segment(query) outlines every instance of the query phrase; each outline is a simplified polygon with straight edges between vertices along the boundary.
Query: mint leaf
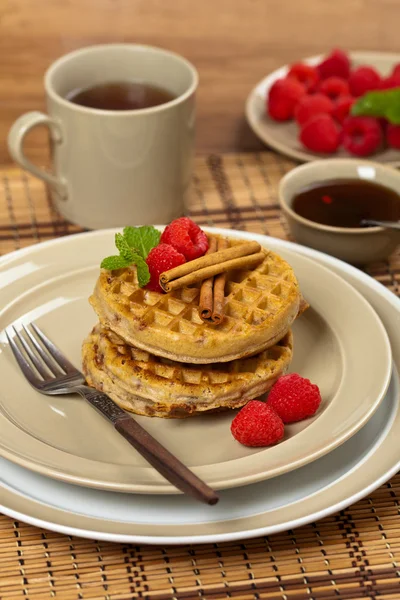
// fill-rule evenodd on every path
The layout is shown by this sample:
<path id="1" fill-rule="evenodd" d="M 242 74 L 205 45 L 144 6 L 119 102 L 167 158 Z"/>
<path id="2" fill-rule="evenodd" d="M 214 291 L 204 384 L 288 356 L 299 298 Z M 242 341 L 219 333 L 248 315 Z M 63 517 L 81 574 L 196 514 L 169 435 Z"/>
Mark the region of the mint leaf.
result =
<path id="1" fill-rule="evenodd" d="M 356 116 L 383 116 L 387 108 L 388 100 L 386 94 L 379 93 L 378 90 L 374 92 L 369 92 L 364 95 L 357 100 L 353 105 L 351 109 L 351 113 Z"/>
<path id="2" fill-rule="evenodd" d="M 114 270 L 122 268 L 129 266 L 130 263 L 120 256 L 110 256 L 102 260 L 100 267 L 109 270 Z"/>
<path id="3" fill-rule="evenodd" d="M 114 270 L 127 267 L 136 264 L 138 283 L 140 287 L 144 287 L 150 280 L 150 274 L 148 266 L 140 252 L 145 252 L 149 245 L 151 239 L 154 241 L 156 237 L 153 233 L 144 232 L 131 234 L 130 230 L 146 230 L 153 229 L 158 233 L 157 238 L 159 240 L 160 235 L 158 231 L 153 228 L 147 227 L 139 228 L 126 228 L 130 237 L 140 242 L 141 250 L 131 246 L 125 236 L 119 233 L 115 234 L 115 244 L 120 253 L 120 256 L 111 256 L 104 259 L 101 263 L 100 267 L 109 270 Z M 148 253 L 151 248 L 146 253 L 146 258 Z"/>
<path id="4" fill-rule="evenodd" d="M 356 101 L 351 108 L 351 114 L 355 116 L 364 116 L 381 117 L 385 118 L 390 122 L 394 124 L 400 124 L 400 88 L 393 88 L 395 89 L 370 91 Z"/>
<path id="5" fill-rule="evenodd" d="M 140 227 L 125 227 L 123 231 L 123 235 L 129 246 L 137 251 L 143 259 L 146 259 L 151 249 L 158 245 L 160 239 L 161 233 L 152 226 L 142 226 Z"/>
<path id="6" fill-rule="evenodd" d="M 150 274 L 148 266 L 144 259 L 138 254 L 134 253 L 134 263 L 136 264 L 139 287 L 144 287 L 150 280 Z"/>
<path id="7" fill-rule="evenodd" d="M 394 103 L 387 109 L 386 113 L 386 117 L 389 122 L 395 125 L 400 125 L 400 98 L 399 101 Z"/>
<path id="8" fill-rule="evenodd" d="M 128 262 L 128 264 L 133 262 L 133 255 L 134 253 L 127 241 L 123 235 L 118 232 L 115 236 L 115 244 L 120 253 L 120 256 Z"/>
<path id="9" fill-rule="evenodd" d="M 137 273 L 138 281 L 140 287 L 144 287 L 148 283 L 150 279 L 150 273 L 147 264 L 144 260 L 138 253 L 132 252 L 131 260 L 127 260 L 120 256 L 111 256 L 106 258 L 102 261 L 100 267 L 109 270 L 114 270 L 127 267 L 135 263 L 137 269 Z"/>

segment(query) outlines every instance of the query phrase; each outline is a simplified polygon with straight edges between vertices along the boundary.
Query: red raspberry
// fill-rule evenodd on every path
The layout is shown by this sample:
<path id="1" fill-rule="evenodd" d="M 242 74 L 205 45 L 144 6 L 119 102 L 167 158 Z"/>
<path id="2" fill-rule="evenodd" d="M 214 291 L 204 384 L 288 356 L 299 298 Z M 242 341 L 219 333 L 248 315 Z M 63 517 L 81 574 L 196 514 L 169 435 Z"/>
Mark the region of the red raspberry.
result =
<path id="1" fill-rule="evenodd" d="M 161 243 L 169 244 L 175 248 L 179 252 L 183 254 L 187 261 L 201 257 L 205 254 L 209 246 L 207 237 L 204 231 L 188 217 L 181 217 L 171 222 L 165 229 L 160 238 Z"/>
<path id="2" fill-rule="evenodd" d="M 357 116 L 353 117 L 348 117 L 343 124 L 343 147 L 349 152 L 357 156 L 366 156 L 371 154 L 378 149 L 382 141 L 382 131 L 378 120 L 371 117 L 364 117 Z"/>
<path id="3" fill-rule="evenodd" d="M 351 94 L 356 97 L 362 96 L 362 95 L 371 90 L 379 89 L 381 84 L 381 78 L 378 72 L 373 67 L 367 66 L 360 66 L 351 72 L 349 79 L 349 85 Z"/>
<path id="4" fill-rule="evenodd" d="M 338 126 L 330 115 L 324 114 L 319 114 L 309 120 L 302 128 L 300 132 L 299 138 L 305 147 L 315 152 L 324 153 L 332 153 L 336 151 L 340 143 L 340 132 Z"/>
<path id="5" fill-rule="evenodd" d="M 333 101 L 337 100 L 340 96 L 349 94 L 349 87 L 347 81 L 341 78 L 333 76 L 323 80 L 318 87 L 318 91 L 322 94 L 326 95 Z"/>
<path id="6" fill-rule="evenodd" d="M 255 447 L 269 446 L 275 444 L 283 438 L 284 434 L 284 424 L 275 411 L 264 402 L 257 400 L 252 400 L 245 405 L 239 412 L 233 420 L 231 426 L 231 432 L 233 436 L 237 441 L 246 446 Z"/>
<path id="7" fill-rule="evenodd" d="M 320 78 L 316 67 L 311 66 L 304 63 L 299 62 L 292 65 L 290 68 L 287 77 L 296 79 L 299 82 L 304 85 L 307 91 L 311 91 L 315 89 L 318 82 Z"/>
<path id="8" fill-rule="evenodd" d="M 149 253 L 146 260 L 150 273 L 150 281 L 145 287 L 153 291 L 163 292 L 159 284 L 159 276 L 163 272 L 178 266 L 186 262 L 184 255 L 179 252 L 169 244 L 161 243 L 152 249 Z"/>
<path id="9" fill-rule="evenodd" d="M 400 79 L 400 62 L 393 67 L 393 69 L 391 75 L 392 76 L 398 79 Z"/>
<path id="10" fill-rule="evenodd" d="M 280 417 L 284 424 L 296 422 L 314 415 L 318 408 L 321 402 L 321 397 L 319 389 L 317 385 L 311 383 L 308 379 L 304 378 L 299 375 L 294 373 L 280 377 L 274 385 L 269 393 L 267 400 L 267 405 L 271 407 Z"/>
<path id="11" fill-rule="evenodd" d="M 377 118 L 377 120 L 380 126 L 381 130 L 382 136 L 385 136 L 389 122 L 383 117 L 379 117 L 381 118 Z"/>
<path id="12" fill-rule="evenodd" d="M 338 98 L 335 104 L 333 109 L 332 116 L 341 124 L 349 114 L 351 108 L 355 101 L 353 97 L 349 95 L 343 95 Z"/>
<path id="13" fill-rule="evenodd" d="M 275 120 L 280 121 L 290 120 L 293 116 L 295 107 L 300 98 L 307 92 L 304 86 L 296 80 L 292 78 L 284 78 L 276 81 L 270 88 L 267 99 L 267 110 L 270 117 Z"/>
<path id="14" fill-rule="evenodd" d="M 314 116 L 322 113 L 331 114 L 334 108 L 333 102 L 326 96 L 322 94 L 316 93 L 317 94 L 303 96 L 299 101 L 296 107 L 294 115 L 296 120 L 299 125 L 303 125 Z"/>
<path id="15" fill-rule="evenodd" d="M 386 89 L 391 89 L 400 87 L 400 73 L 396 73 L 398 74 L 393 74 L 390 76 L 382 79 L 380 85 L 379 89 L 385 90 Z"/>
<path id="16" fill-rule="evenodd" d="M 400 149 L 400 125 L 396 125 L 392 124 L 389 123 L 386 128 L 386 140 L 389 146 L 393 148 Z"/>
<path id="17" fill-rule="evenodd" d="M 348 55 L 343 51 L 339 49 L 334 49 L 328 57 L 319 64 L 317 68 L 321 79 L 325 79 L 329 77 L 334 76 L 340 77 L 344 79 L 348 79 L 350 72 L 350 61 Z"/>

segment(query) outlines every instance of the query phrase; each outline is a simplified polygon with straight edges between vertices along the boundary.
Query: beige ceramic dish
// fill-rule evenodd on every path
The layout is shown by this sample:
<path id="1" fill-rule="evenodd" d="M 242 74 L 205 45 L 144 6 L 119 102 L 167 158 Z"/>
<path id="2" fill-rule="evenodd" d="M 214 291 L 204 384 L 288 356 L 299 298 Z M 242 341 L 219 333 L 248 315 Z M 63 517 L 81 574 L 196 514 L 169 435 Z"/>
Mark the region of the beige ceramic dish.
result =
<path id="1" fill-rule="evenodd" d="M 375 312 L 359 293 L 332 272 L 299 255 L 292 255 L 291 261 L 306 297 L 313 305 L 294 325 L 294 358 L 292 369 L 316 382 L 320 387 L 324 401 L 315 418 L 288 427 L 284 441 L 276 446 L 264 449 L 248 449 L 234 441 L 229 431 L 232 415 L 228 413 L 185 420 L 137 418 L 150 432 L 212 486 L 221 489 L 260 481 L 297 468 L 324 455 L 353 435 L 373 414 L 384 396 L 391 375 L 391 351 L 386 332 Z M 174 489 L 121 439 L 103 418 L 78 397 L 45 397 L 31 389 L 20 373 L 3 334 L 0 341 L 0 455 L 34 471 L 72 483 L 112 490 L 145 493 L 177 493 Z M 0 314 L 0 330 L 18 318 L 22 321 L 35 320 L 74 362 L 79 366 L 81 341 L 96 319 L 87 301 L 96 278 L 100 259 L 113 249 L 114 231 L 108 230 L 67 237 L 14 253 L 0 263 L 0 304 L 3 308 Z M 216 233 L 249 239 L 254 236 L 217 229 Z M 263 244 L 265 238 L 255 236 Z"/>
<path id="2" fill-rule="evenodd" d="M 245 110 L 248 123 L 255 134 L 266 144 L 277 151 L 296 160 L 304 162 L 326 157 L 327 155 L 314 153 L 306 149 L 298 140 L 298 128 L 296 123 L 292 121 L 282 123 L 274 121 L 265 114 L 265 100 L 267 92 L 276 80 L 286 75 L 289 67 L 286 65 L 270 74 L 257 84 L 248 97 Z M 400 62 L 400 54 L 357 51 L 349 53 L 354 66 L 366 64 L 373 66 L 383 75 L 389 75 L 394 65 Z M 371 159 L 394 166 L 400 166 L 400 152 L 394 149 L 386 149 L 373 155 Z M 318 64 L 324 56 L 320 55 L 305 59 L 304 62 L 313 65 Z M 350 157 L 345 150 L 340 149 L 335 156 L 340 157 Z"/>
<path id="3" fill-rule="evenodd" d="M 172 52 L 151 46 L 118 43 L 96 45 L 78 49 L 56 60 L 48 69 L 44 78 L 47 114 L 36 111 L 26 113 L 18 118 L 11 128 L 8 137 L 8 147 L 11 155 L 24 169 L 48 183 L 52 200 L 59 212 L 67 219 L 85 228 L 96 229 L 121 226 L 150 224 L 158 220 L 168 222 L 183 214 L 191 177 L 195 127 L 195 94 L 198 83 L 198 72 L 186 59 Z M 156 106 L 133 110 L 115 111 L 82 106 L 66 99 L 72 91 L 91 87 L 104 82 L 141 81 L 169 91 L 174 97 L 171 101 Z M 24 138 L 30 131 L 40 126 L 49 128 L 52 174 L 31 162 L 24 153 Z"/>
<path id="4" fill-rule="evenodd" d="M 366 496 L 396 473 L 400 467 L 398 444 L 400 424 L 398 376 L 395 370 L 387 396 L 376 414 L 360 432 L 340 448 L 315 463 L 276 479 L 223 492 L 221 502 L 211 510 L 181 496 L 169 497 L 130 496 L 128 503 L 124 495 L 79 488 L 44 478 L 1 460 L 0 489 L 0 511 L 13 518 L 37 526 L 70 535 L 116 542 L 150 544 L 214 543 L 272 534 L 294 528 L 329 516 Z M 293 254 L 303 254 L 332 269 L 354 286 L 375 308 L 387 329 L 391 340 L 396 366 L 400 371 L 400 338 L 398 326 L 400 302 L 389 290 L 360 271 L 312 250 L 274 239 L 262 238 L 290 262 Z"/>
<path id="5" fill-rule="evenodd" d="M 279 186 L 279 200 L 288 222 L 292 235 L 297 242 L 319 250 L 353 264 L 365 264 L 386 259 L 396 248 L 400 241 L 400 231 L 379 227 L 357 228 L 344 228 L 328 226 L 311 221 L 297 214 L 292 208 L 293 199 L 298 192 L 305 187 L 318 182 L 337 179 L 358 179 L 377 183 L 400 193 L 400 173 L 393 168 L 376 163 L 359 159 L 325 159 L 298 166 L 285 175 L 282 179 Z"/>

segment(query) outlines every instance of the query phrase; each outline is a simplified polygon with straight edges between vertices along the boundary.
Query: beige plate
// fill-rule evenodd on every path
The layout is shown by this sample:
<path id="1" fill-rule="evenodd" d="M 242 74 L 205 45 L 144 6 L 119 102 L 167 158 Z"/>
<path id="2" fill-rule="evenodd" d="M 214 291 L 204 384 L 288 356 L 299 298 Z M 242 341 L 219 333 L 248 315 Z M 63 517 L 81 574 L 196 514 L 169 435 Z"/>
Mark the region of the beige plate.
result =
<path id="1" fill-rule="evenodd" d="M 299 278 L 303 293 L 313 306 L 294 326 L 295 356 L 292 369 L 315 381 L 320 387 L 324 401 L 315 418 L 287 428 L 285 440 L 275 447 L 264 449 L 248 449 L 237 443 L 230 435 L 231 414 L 213 415 L 184 420 L 138 419 L 150 432 L 211 485 L 220 489 L 259 481 L 287 472 L 322 456 L 352 436 L 374 413 L 385 393 L 391 375 L 391 351 L 386 332 L 375 312 L 359 293 L 332 272 L 300 255 L 292 255 L 291 262 Z M 105 489 L 143 493 L 177 493 L 173 488 L 115 433 L 111 425 L 78 397 L 45 397 L 31 389 L 22 376 L 2 334 L 0 350 L 0 455 L 32 470 L 73 483 Z M 40 245 L 8 257 L 0 263 L 0 307 L 0 330 L 14 320 L 29 321 L 34 319 L 78 366 L 81 340 L 96 320 L 87 299 L 96 278 L 100 259 L 113 251 L 113 230 L 77 235 Z"/>
<path id="2" fill-rule="evenodd" d="M 286 75 L 288 68 L 288 64 L 270 74 L 257 84 L 248 97 L 246 104 L 246 118 L 253 131 L 263 142 L 281 153 L 299 161 L 310 161 L 321 158 L 326 158 L 328 155 L 314 153 L 305 149 L 298 140 L 298 127 L 294 121 L 280 123 L 269 118 L 265 113 L 265 99 L 267 91 L 276 80 Z M 400 55 L 393 53 L 367 52 L 353 52 L 350 54 L 353 65 L 367 64 L 374 67 L 383 75 L 388 75 L 394 65 L 400 62 Z M 367 158 L 395 166 L 400 165 L 400 152 L 393 149 L 386 149 Z M 303 60 L 312 65 L 318 64 L 323 56 L 315 56 Z M 334 155 L 328 156 L 343 157 L 351 157 L 345 150 L 340 150 Z"/>
<path id="3" fill-rule="evenodd" d="M 210 509 L 182 496 L 155 496 L 127 495 L 79 487 L 46 478 L 0 458 L 0 511 L 14 519 L 70 535 L 127 543 L 148 544 L 214 543 L 271 534 L 303 525 L 325 517 L 355 502 L 381 485 L 400 469 L 398 442 L 400 428 L 399 379 L 395 368 L 386 397 L 375 414 L 359 432 L 344 444 L 319 460 L 300 469 L 273 479 L 252 485 L 221 492 L 221 502 Z M 259 237 L 290 261 L 294 252 L 302 253 L 331 268 L 356 287 L 375 308 L 387 329 L 392 345 L 396 367 L 400 371 L 400 334 L 398 324 L 400 313 L 400 301 L 387 289 L 360 271 L 314 251 L 277 240 Z"/>

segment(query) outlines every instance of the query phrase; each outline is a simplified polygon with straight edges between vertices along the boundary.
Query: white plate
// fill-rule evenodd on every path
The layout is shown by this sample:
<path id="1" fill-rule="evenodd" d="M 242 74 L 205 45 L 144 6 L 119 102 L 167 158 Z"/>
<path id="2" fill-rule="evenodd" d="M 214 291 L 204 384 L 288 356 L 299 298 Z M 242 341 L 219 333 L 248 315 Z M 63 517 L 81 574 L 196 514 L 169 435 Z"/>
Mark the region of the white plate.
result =
<path id="1" fill-rule="evenodd" d="M 230 433 L 231 412 L 182 420 L 137 417 L 141 424 L 213 488 L 222 489 L 256 482 L 293 470 L 326 454 L 349 438 L 364 425 L 377 408 L 386 391 L 391 376 L 391 350 L 386 332 L 375 312 L 359 293 L 331 271 L 300 255 L 293 255 L 290 261 L 298 277 L 302 291 L 313 307 L 294 324 L 294 360 L 290 368 L 320 385 L 323 402 L 314 418 L 286 427 L 284 440 L 272 448 L 246 448 L 235 441 Z M 72 483 L 116 491 L 143 493 L 176 493 L 178 492 L 114 431 L 113 427 L 78 396 L 68 397 L 44 396 L 32 389 L 22 375 L 3 334 L 0 346 L 0 378 L 3 382 L 0 393 L 0 455 L 34 471 Z M 109 230 L 70 237 L 33 247 L 23 255 L 16 253 L 0 269 L 0 282 L 14 275 L 15 279 L 0 291 L 0 330 L 16 320 L 27 322 L 34 319 L 74 362 L 79 366 L 81 342 L 97 319 L 87 301 L 98 276 L 101 259 L 113 245 L 114 232 Z M 18 269 L 29 271 L 22 279 L 18 278 Z"/>
<path id="2" fill-rule="evenodd" d="M 270 118 L 265 112 L 265 100 L 268 90 L 277 79 L 286 76 L 290 65 L 286 65 L 271 73 L 258 83 L 247 98 L 245 111 L 247 120 L 254 133 L 266 144 L 280 153 L 299 161 L 305 162 L 327 157 L 327 155 L 311 152 L 302 145 L 298 139 L 299 128 L 294 120 L 286 122 L 277 122 Z M 368 64 L 374 67 L 383 75 L 389 75 L 394 65 L 400 62 L 400 55 L 393 53 L 367 52 L 352 52 L 350 55 L 352 62 L 355 66 Z M 368 157 L 372 160 L 396 166 L 400 166 L 400 154 L 398 150 L 388 148 Z M 307 64 L 316 65 L 325 57 L 320 55 L 304 59 Z M 343 149 L 339 149 L 336 153 L 328 156 L 343 157 L 351 157 L 351 155 Z"/>
<path id="3" fill-rule="evenodd" d="M 219 542 L 270 534 L 306 524 L 340 510 L 370 493 L 396 473 L 400 467 L 398 440 L 400 433 L 399 382 L 397 372 L 393 377 L 386 399 L 375 415 L 360 432 L 339 448 L 310 465 L 270 481 L 223 492 L 220 504 L 212 508 L 200 506 L 183 497 L 147 497 L 132 495 L 127 503 L 127 495 L 96 491 L 60 483 L 26 471 L 7 461 L 1 461 L 0 480 L 2 484 L 0 510 L 11 517 L 42 527 L 73 535 L 120 542 L 166 544 Z M 266 243 L 289 260 L 295 254 L 303 254 L 333 269 L 357 288 L 376 309 L 388 330 L 397 369 L 400 365 L 400 301 L 388 290 L 368 276 L 352 267 L 315 251 L 282 241 L 244 233 L 247 238 Z"/>

